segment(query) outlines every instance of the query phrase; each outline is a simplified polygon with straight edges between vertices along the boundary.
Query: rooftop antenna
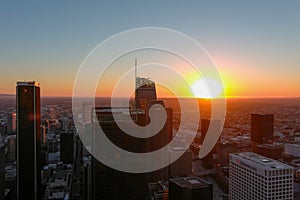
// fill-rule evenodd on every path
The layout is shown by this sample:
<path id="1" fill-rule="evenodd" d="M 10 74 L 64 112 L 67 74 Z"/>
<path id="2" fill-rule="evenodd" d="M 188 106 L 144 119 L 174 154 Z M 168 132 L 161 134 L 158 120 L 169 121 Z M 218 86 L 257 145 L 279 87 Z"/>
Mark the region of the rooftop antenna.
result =
<path id="1" fill-rule="evenodd" d="M 135 89 L 137 89 L 137 58 L 135 58 Z"/>
<path id="2" fill-rule="evenodd" d="M 137 108 L 137 84 L 138 86 L 137 79 L 137 58 L 135 58 L 135 108 Z"/>

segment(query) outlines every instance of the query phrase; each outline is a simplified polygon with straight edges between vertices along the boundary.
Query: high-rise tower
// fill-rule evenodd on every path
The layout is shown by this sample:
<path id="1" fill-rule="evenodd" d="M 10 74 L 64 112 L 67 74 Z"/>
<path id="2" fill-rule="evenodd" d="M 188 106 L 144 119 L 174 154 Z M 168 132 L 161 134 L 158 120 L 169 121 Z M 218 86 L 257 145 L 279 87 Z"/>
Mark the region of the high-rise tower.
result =
<path id="1" fill-rule="evenodd" d="M 148 78 L 142 78 L 138 76 L 137 71 L 137 58 L 135 61 L 135 107 L 138 109 L 148 110 L 150 106 L 150 102 L 153 101 L 157 100 L 156 90 L 155 83 Z"/>
<path id="2" fill-rule="evenodd" d="M 41 150 L 40 145 L 40 127 L 41 123 L 40 106 L 40 90 L 39 83 L 33 81 L 29 82 L 18 82 L 16 87 L 17 101 L 17 195 L 18 199 L 24 199 L 41 200 L 41 175 L 40 154 Z"/>
<path id="3" fill-rule="evenodd" d="M 274 120 L 274 115 L 272 114 L 263 115 L 257 114 L 252 114 L 251 117 L 251 133 L 252 151 L 256 153 L 257 153 L 257 146 L 258 144 L 273 143 Z"/>
<path id="4" fill-rule="evenodd" d="M 0 200 L 4 200 L 5 198 L 5 146 L 2 142 L 0 136 Z"/>
<path id="5" fill-rule="evenodd" d="M 229 184 L 229 199 L 233 200 L 240 199 L 238 200 L 261 199 L 278 199 L 293 200 L 293 167 L 269 158 L 250 152 L 242 152 L 244 153 L 230 154 Z"/>

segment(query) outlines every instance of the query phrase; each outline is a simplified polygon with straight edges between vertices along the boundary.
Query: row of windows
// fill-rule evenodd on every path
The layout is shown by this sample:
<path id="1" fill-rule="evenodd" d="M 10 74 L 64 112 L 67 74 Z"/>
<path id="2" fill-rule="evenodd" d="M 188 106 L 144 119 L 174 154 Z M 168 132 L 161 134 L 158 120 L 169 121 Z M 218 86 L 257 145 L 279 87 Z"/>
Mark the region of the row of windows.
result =
<path id="1" fill-rule="evenodd" d="M 234 163 L 230 163 L 229 173 L 230 175 L 229 193 L 230 199 L 240 199 L 238 200 L 249 199 L 293 199 L 293 185 L 292 180 L 293 178 L 291 174 L 287 175 L 282 173 L 287 173 L 292 172 L 288 169 L 281 169 L 281 171 L 267 171 L 263 174 L 259 174 L 254 170 L 238 164 Z M 278 174 L 278 177 L 267 177 L 270 175 L 274 175 Z"/>

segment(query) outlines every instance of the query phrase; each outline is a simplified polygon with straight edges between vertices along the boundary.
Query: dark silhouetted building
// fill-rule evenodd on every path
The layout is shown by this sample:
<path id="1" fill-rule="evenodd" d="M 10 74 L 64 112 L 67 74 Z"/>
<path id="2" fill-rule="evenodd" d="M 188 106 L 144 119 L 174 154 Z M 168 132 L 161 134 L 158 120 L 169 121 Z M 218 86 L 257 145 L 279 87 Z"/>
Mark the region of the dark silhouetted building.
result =
<path id="1" fill-rule="evenodd" d="M 277 160 L 281 158 L 282 158 L 283 151 L 283 147 L 278 145 L 272 144 L 260 144 L 262 145 L 257 145 L 257 153 L 263 156 Z"/>
<path id="2" fill-rule="evenodd" d="M 60 136 L 60 157 L 61 161 L 65 164 L 71 164 L 73 163 L 74 145 L 73 133 L 61 133 Z"/>
<path id="3" fill-rule="evenodd" d="M 0 200 L 4 200 L 5 198 L 5 145 L 1 143 L 3 142 L 1 141 L 0 142 Z M 1 140 L 1 137 L 0 139 Z"/>
<path id="4" fill-rule="evenodd" d="M 200 144 L 203 144 L 203 142 L 205 138 L 209 127 L 210 121 L 210 119 L 201 119 L 201 137 Z"/>
<path id="5" fill-rule="evenodd" d="M 149 199 L 154 200 L 168 200 L 169 192 L 169 185 L 168 181 L 159 181 L 157 182 L 152 182 L 148 184 L 148 188 L 149 190 L 148 195 L 149 193 Z"/>
<path id="6" fill-rule="evenodd" d="M 146 191 L 145 174 L 128 173 L 119 171 L 106 166 L 93 157 L 91 161 L 92 172 L 91 180 L 92 182 L 92 196 L 94 200 L 118 199 L 129 200 L 144 199 L 146 195 Z M 144 140 L 130 136 L 122 131 L 118 126 L 113 116 L 113 112 L 123 122 L 127 120 L 132 120 L 141 125 L 146 123 L 145 112 L 142 110 L 137 110 L 127 113 L 125 108 L 98 107 L 99 108 L 95 108 L 95 116 L 92 118 L 93 134 L 97 134 L 97 123 L 99 124 L 107 137 L 116 145 L 128 151 L 135 152 L 145 152 L 146 148 L 146 140 Z M 97 151 L 97 143 L 92 145 Z"/>
<path id="7" fill-rule="evenodd" d="M 180 147 L 171 147 L 169 150 L 169 151 L 171 158 L 174 157 L 176 157 L 176 154 L 182 154 L 178 159 L 169 165 L 169 170 L 168 170 L 170 178 L 183 176 L 187 176 L 192 174 L 192 152 L 189 150 L 184 149 L 186 148 Z"/>
<path id="8" fill-rule="evenodd" d="M 213 185 L 204 180 L 197 177 L 179 177 L 181 178 L 177 178 L 171 179 L 169 181 L 169 200 L 200 200 L 198 199 L 205 200 L 212 200 L 213 198 Z"/>
<path id="9" fill-rule="evenodd" d="M 253 152 L 257 152 L 257 146 L 258 144 L 273 143 L 274 122 L 274 115 L 272 114 L 263 115 L 257 114 L 251 114 L 251 134 L 252 150 Z"/>
<path id="10" fill-rule="evenodd" d="M 165 146 L 171 141 L 173 132 L 172 133 L 173 111 L 171 108 L 165 108 L 165 105 L 163 101 L 157 100 L 155 83 L 149 79 L 136 77 L 135 104 L 135 109 L 125 108 L 119 107 L 115 108 L 107 107 L 97 107 L 93 109 L 91 120 L 92 126 L 93 137 L 96 137 L 97 131 L 97 124 L 99 124 L 108 139 L 115 145 L 129 152 L 142 153 L 155 151 Z M 91 193 L 94 200 L 112 199 L 133 200 L 146 199 L 148 188 L 148 183 L 153 181 L 166 180 L 169 178 L 168 167 L 153 172 L 145 173 L 128 173 L 119 171 L 106 166 L 93 157 L 91 159 L 91 181 L 92 188 Z M 166 112 L 167 116 L 167 120 L 162 129 L 155 135 L 149 138 L 137 138 L 129 135 L 119 128 L 115 120 L 120 120 L 125 124 L 131 121 L 140 126 L 145 126 L 150 123 L 149 112 L 150 107 L 157 104 L 163 106 L 152 111 L 159 115 L 159 112 Z M 92 139 L 93 143 L 92 151 L 97 151 L 97 144 L 94 142 L 98 140 Z M 164 159 L 163 154 L 162 154 L 160 159 Z M 137 163 L 142 165 L 145 163 Z M 91 195 L 85 194 L 87 196 Z"/>
<path id="11" fill-rule="evenodd" d="M 136 77 L 136 83 L 135 98 L 136 108 L 139 109 L 148 110 L 150 102 L 157 99 L 155 83 L 149 79 L 145 78 Z"/>
<path id="12" fill-rule="evenodd" d="M 210 126 L 211 126 L 211 130 L 220 131 L 217 129 L 221 129 L 221 121 L 216 119 L 212 120 L 208 119 L 201 119 L 201 145 L 202 145 L 208 132 Z M 211 163 L 213 160 L 214 154 L 218 153 L 217 152 L 217 144 L 215 144 L 215 145 L 209 153 L 209 154 L 204 157 L 205 162 L 207 162 Z"/>
<path id="13" fill-rule="evenodd" d="M 221 165 L 229 165 L 229 154 L 233 153 L 237 153 L 238 151 L 238 144 L 235 142 L 226 141 L 222 142 L 220 140 L 217 144 L 217 163 Z"/>
<path id="14" fill-rule="evenodd" d="M 12 163 L 16 161 L 16 135 L 10 135 L 6 138 L 7 140 L 7 162 Z"/>
<path id="15" fill-rule="evenodd" d="M 46 144 L 46 126 L 45 125 L 41 125 L 40 129 L 41 127 L 41 144 L 44 145 Z"/>
<path id="16" fill-rule="evenodd" d="M 17 101 L 17 197 L 21 200 L 25 199 L 38 200 L 42 199 L 41 194 L 41 168 L 40 159 L 41 155 L 40 138 L 40 128 L 41 122 L 40 115 L 40 88 L 38 83 L 34 81 L 30 82 L 18 82 L 16 87 Z"/>

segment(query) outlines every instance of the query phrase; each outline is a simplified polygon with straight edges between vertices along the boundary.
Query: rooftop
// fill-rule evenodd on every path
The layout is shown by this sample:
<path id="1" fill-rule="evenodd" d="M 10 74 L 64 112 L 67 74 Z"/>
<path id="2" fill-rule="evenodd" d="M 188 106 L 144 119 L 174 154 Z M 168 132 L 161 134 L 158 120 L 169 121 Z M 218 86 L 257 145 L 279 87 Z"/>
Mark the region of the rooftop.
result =
<path id="1" fill-rule="evenodd" d="M 259 144 L 261 145 L 257 145 L 257 147 L 269 149 L 269 150 L 282 149 L 282 147 L 278 145 L 272 144 Z"/>
<path id="2" fill-rule="evenodd" d="M 251 152 L 241 152 L 243 153 L 239 153 L 231 154 L 232 157 L 234 157 L 240 161 L 248 162 L 246 163 L 249 164 L 255 164 L 255 167 L 259 167 L 265 170 L 269 170 L 284 169 L 292 169 L 294 168 L 288 165 L 272 159 L 267 157 L 262 156 Z"/>
<path id="3" fill-rule="evenodd" d="M 38 82 L 34 81 L 19 81 L 21 82 L 17 82 L 17 86 L 35 86 L 39 87 L 40 85 Z"/>
<path id="4" fill-rule="evenodd" d="M 190 189 L 197 188 L 208 187 L 206 186 L 211 185 L 210 183 L 204 180 L 197 177 L 182 177 L 178 178 L 174 178 L 169 180 L 169 181 L 174 183 L 179 186 L 183 188 L 188 188 Z"/>

